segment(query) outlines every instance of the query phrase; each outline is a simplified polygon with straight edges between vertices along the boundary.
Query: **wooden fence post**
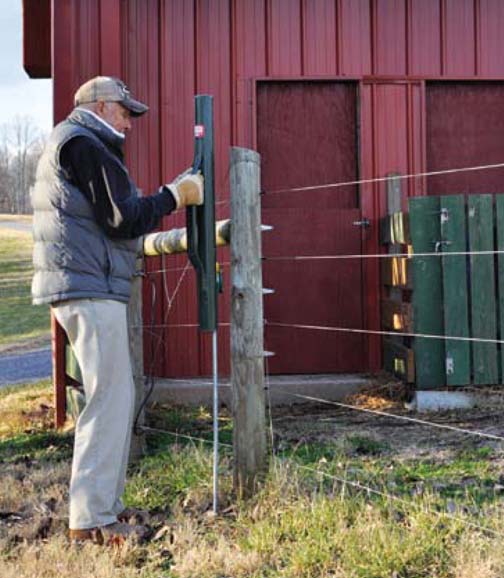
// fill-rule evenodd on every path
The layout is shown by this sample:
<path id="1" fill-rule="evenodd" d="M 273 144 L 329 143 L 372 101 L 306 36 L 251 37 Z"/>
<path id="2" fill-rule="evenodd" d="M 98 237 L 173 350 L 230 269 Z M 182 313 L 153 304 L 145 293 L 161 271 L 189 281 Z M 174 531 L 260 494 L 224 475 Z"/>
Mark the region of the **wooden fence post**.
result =
<path id="1" fill-rule="evenodd" d="M 233 398 L 234 440 L 234 489 L 240 496 L 247 497 L 252 494 L 267 466 L 266 428 L 264 378 L 263 309 L 261 253 L 260 174 L 260 155 L 254 151 L 233 146 L 230 159 L 231 205 L 231 376 Z"/>
<path id="2" fill-rule="evenodd" d="M 130 354 L 133 377 L 135 385 L 135 419 L 145 395 L 144 384 L 143 341 L 143 336 L 142 325 L 143 321 L 142 310 L 142 294 L 143 278 L 141 274 L 136 274 L 133 279 L 131 289 L 131 297 L 128 306 L 128 322 L 129 332 Z M 145 450 L 144 435 L 138 435 L 133 431 L 131 443 L 130 457 L 130 461 L 136 461 L 144 455 Z M 143 409 L 138 419 L 138 426 L 144 425 L 144 413 Z M 140 258 L 137 263 L 137 273 L 142 268 L 143 264 Z"/>

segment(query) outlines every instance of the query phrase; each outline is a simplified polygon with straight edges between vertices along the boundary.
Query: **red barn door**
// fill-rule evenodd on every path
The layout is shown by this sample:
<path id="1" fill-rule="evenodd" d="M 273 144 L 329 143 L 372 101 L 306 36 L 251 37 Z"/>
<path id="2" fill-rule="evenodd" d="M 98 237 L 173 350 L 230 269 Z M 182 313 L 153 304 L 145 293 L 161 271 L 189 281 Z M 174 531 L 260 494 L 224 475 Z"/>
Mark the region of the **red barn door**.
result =
<path id="1" fill-rule="evenodd" d="M 294 260 L 298 256 L 324 257 L 361 254 L 361 230 L 354 222 L 360 221 L 359 192 L 356 185 L 333 188 L 320 188 L 303 191 L 273 192 L 283 189 L 352 181 L 358 179 L 357 148 L 357 87 L 354 83 L 281 81 L 259 83 L 257 94 L 257 142 L 261 160 L 261 186 L 266 192 L 262 199 L 262 222 L 273 226 L 274 230 L 263 234 L 263 273 L 264 287 L 274 289 L 275 293 L 265 297 L 265 319 L 273 325 L 266 325 L 265 344 L 267 350 L 275 352 L 275 356 L 268 361 L 268 371 L 275 373 L 325 373 L 366 371 L 363 336 L 359 334 L 291 327 L 297 325 L 361 329 L 363 325 L 362 300 L 362 263 L 360 259 L 324 259 Z M 276 322 L 290 327 L 274 326 Z"/>

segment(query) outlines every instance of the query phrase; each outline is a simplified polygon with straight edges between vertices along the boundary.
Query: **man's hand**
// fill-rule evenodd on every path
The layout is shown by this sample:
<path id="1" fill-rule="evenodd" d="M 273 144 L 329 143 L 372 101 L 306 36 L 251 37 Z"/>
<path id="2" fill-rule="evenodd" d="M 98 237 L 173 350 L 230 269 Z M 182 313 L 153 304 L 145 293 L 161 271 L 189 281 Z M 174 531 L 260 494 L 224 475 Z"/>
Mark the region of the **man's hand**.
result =
<path id="1" fill-rule="evenodd" d="M 189 205 L 202 205 L 204 200 L 204 184 L 203 177 L 200 172 L 193 174 L 188 171 L 179 176 L 173 183 L 166 185 L 172 193 L 177 203 L 177 209 L 179 209 Z"/>

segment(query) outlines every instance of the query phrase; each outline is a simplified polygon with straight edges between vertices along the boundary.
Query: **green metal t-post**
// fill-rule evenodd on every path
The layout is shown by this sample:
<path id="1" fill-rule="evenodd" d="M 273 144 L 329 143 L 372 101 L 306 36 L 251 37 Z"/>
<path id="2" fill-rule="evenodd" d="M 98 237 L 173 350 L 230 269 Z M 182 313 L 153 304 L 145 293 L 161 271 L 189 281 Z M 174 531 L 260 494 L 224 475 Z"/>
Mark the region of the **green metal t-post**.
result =
<path id="1" fill-rule="evenodd" d="M 187 216 L 188 256 L 197 273 L 197 282 L 199 313 L 199 326 L 202 331 L 214 331 L 217 327 L 217 299 L 216 266 L 215 215 L 214 180 L 214 147 L 213 124 L 213 97 L 208 95 L 197 95 L 195 99 L 195 144 L 193 172 L 201 171 L 204 179 L 204 205 L 187 207 Z"/>
<path id="2" fill-rule="evenodd" d="M 213 97 L 206 95 L 195 96 L 195 147 L 193 172 L 201 171 L 204 179 L 204 202 L 202 206 L 187 207 L 187 226 L 188 256 L 197 273 L 197 282 L 200 331 L 212 331 L 213 375 L 213 498 L 213 511 L 217 515 L 218 503 L 218 471 L 219 455 L 218 451 L 219 441 L 218 413 L 217 320 L 217 287 L 215 219 L 214 176 L 213 101 Z"/>

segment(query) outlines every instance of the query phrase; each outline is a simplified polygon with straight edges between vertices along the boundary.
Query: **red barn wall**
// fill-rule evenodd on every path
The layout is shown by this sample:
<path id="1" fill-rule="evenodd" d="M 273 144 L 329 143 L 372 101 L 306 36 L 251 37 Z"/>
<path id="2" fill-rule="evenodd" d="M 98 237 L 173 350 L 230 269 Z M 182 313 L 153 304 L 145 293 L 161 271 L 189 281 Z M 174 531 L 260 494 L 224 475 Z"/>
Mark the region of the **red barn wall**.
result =
<path id="1" fill-rule="evenodd" d="M 504 2 L 497 0 L 52 0 L 53 39 L 52 68 L 55 90 L 54 119 L 61 120 L 71 109 L 72 94 L 81 82 L 98 73 L 122 75 L 134 92 L 151 106 L 150 113 L 138 121 L 129 139 L 127 154 L 132 174 L 146 195 L 187 167 L 192 158 L 193 94 L 210 92 L 215 98 L 217 198 L 222 201 L 229 198 L 228 159 L 230 145 L 256 146 L 256 83 L 268 79 L 353 78 L 359 85 L 360 130 L 359 135 L 360 177 L 370 178 L 391 172 L 414 173 L 427 170 L 426 96 L 430 80 L 504 80 Z M 177 376 L 210 374 L 210 344 L 207 337 L 199 335 L 196 326 L 195 289 L 192 271 L 184 271 L 185 257 L 148 260 L 145 286 L 146 362 L 158 375 Z M 385 185 L 366 185 L 360 189 L 362 216 L 371 220 L 372 228 L 363 235 L 363 253 L 379 253 L 377 220 L 386 210 Z M 377 259 L 363 261 L 365 328 L 379 329 L 379 275 Z M 380 368 L 380 341 L 371 337 L 366 343 L 366 371 Z M 404 184 L 404 207 L 407 196 L 427 194 L 426 181 L 418 178 Z M 221 371 L 228 372 L 228 327 L 221 327 Z M 221 322 L 228 322 L 229 294 L 221 298 Z M 183 225 L 183 213 L 166 219 L 163 227 Z M 218 204 L 218 218 L 228 217 L 229 205 Z M 183 273 L 180 290 L 172 304 L 170 298 Z M 229 260 L 226 250 L 220 252 L 223 263 Z M 229 267 L 224 267 L 225 279 L 229 286 Z M 155 271 L 170 269 L 166 274 Z"/>

